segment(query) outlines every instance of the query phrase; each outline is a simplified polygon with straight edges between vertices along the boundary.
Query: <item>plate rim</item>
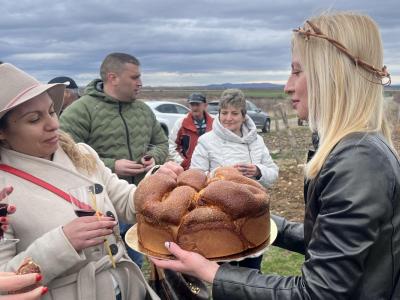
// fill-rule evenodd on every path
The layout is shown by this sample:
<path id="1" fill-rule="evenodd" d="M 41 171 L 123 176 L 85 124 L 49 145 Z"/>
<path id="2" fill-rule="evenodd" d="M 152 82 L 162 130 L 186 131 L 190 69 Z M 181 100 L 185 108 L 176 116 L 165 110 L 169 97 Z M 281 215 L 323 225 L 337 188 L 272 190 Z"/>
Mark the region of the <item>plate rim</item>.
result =
<path id="1" fill-rule="evenodd" d="M 275 240 L 278 233 L 277 226 L 274 220 L 270 217 L 270 235 L 268 239 L 260 245 L 254 248 L 249 249 L 242 252 L 226 256 L 212 258 L 208 258 L 208 260 L 222 262 L 235 261 L 239 261 L 249 257 L 256 257 L 264 253 L 268 248 Z M 166 255 L 153 252 L 143 247 L 138 240 L 137 231 L 137 222 L 125 233 L 125 241 L 128 247 L 142 254 L 150 257 L 160 259 L 171 260 L 176 258 L 172 255 Z M 130 236 L 133 236 L 134 241 L 131 240 Z"/>

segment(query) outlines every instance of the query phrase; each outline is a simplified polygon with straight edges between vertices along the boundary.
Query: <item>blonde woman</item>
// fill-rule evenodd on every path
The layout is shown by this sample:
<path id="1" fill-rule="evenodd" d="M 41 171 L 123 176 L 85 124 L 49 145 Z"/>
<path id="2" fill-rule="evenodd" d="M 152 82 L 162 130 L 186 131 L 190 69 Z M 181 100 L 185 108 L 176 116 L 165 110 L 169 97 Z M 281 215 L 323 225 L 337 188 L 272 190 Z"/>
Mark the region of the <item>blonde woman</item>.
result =
<path id="1" fill-rule="evenodd" d="M 275 216 L 279 231 L 275 245 L 305 254 L 305 259 L 300 276 L 262 275 L 253 270 L 243 269 L 226 264 L 219 266 L 194 253 L 184 251 L 173 243 L 166 243 L 167 248 L 178 258 L 174 261 L 154 260 L 157 265 L 188 273 L 213 283 L 213 299 L 400 299 L 400 162 L 390 140 L 390 132 L 383 114 L 383 84 L 391 78 L 383 64 L 383 49 L 378 27 L 370 17 L 353 13 L 344 12 L 322 15 L 311 18 L 294 32 L 292 44 L 292 71 L 285 88 L 300 118 L 308 120 L 312 130 L 319 134 L 319 146 L 306 165 L 305 174 L 306 178 L 305 195 L 306 208 L 304 224 L 290 222 Z"/>
<path id="2" fill-rule="evenodd" d="M 129 259 L 124 245 L 118 234 L 116 225 L 118 220 L 131 223 L 135 222 L 135 212 L 132 198 L 136 187 L 120 179 L 107 168 L 93 149 L 83 143 L 75 144 L 69 136 L 59 130 L 58 114 L 62 106 L 64 88 L 63 84 L 42 84 L 21 70 L 10 64 L 0 64 L 0 151 L 2 171 L 0 173 L 14 189 L 10 196 L 17 209 L 8 222 L 8 229 L 5 233 L 6 237 L 15 237 L 21 240 L 14 246 L 0 250 L 0 272 L 15 272 L 25 257 L 30 257 L 40 268 L 43 278 L 41 283 L 47 286 L 48 290 L 43 299 L 69 300 L 74 299 L 84 300 L 147 299 L 159 299 L 147 284 L 138 266 Z M 91 216 L 77 218 L 68 200 L 59 193 L 52 192 L 49 185 L 67 193 L 71 188 L 96 184 L 96 198 L 98 207 L 104 207 L 103 217 Z M 158 170 L 176 177 L 176 171 L 182 171 L 181 167 L 167 163 Z M 12 173 L 10 170 L 15 170 L 35 177 L 47 183 L 46 187 Z M 105 238 L 111 246 L 116 267 L 114 269 L 103 245 Z"/>

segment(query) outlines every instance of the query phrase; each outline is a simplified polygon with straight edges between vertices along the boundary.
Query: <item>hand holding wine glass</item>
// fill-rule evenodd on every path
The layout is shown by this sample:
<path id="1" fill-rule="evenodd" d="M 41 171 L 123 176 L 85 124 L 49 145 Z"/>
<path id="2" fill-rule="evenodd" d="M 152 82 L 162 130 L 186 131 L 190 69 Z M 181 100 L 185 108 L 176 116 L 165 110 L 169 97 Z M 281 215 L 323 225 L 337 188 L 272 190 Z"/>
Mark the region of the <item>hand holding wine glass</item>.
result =
<path id="1" fill-rule="evenodd" d="M 65 233 L 76 250 L 81 250 L 86 248 L 104 243 L 109 256 L 114 268 L 115 268 L 115 262 L 108 242 L 106 236 L 113 233 L 113 227 L 118 223 L 111 217 L 103 217 L 102 209 L 96 199 L 96 185 L 89 185 L 71 189 L 69 190 L 70 200 L 75 213 L 78 218 L 65 226 L 63 227 Z"/>
<path id="2" fill-rule="evenodd" d="M 7 215 L 10 214 L 14 213 L 16 210 L 15 206 L 13 205 L 9 205 L 6 203 L 4 203 L 0 202 L 0 224 L 1 226 L 6 225 L 8 225 L 8 220 Z M 7 197 L 13 190 L 14 189 L 10 186 L 6 187 L 5 187 L 1 190 L 0 191 L 0 201 L 1 201 Z M 3 230 L 7 230 L 4 228 L 3 226 Z"/>
<path id="3" fill-rule="evenodd" d="M 4 237 L 4 233 L 8 228 L 8 219 L 7 215 L 14 213 L 16 209 L 14 205 L 12 205 L 8 196 L 12 192 L 13 188 L 11 186 L 7 185 L 5 177 L 1 177 L 0 180 L 0 225 L 1 223 L 0 230 L 0 248 L 8 246 L 19 242 L 19 239 L 13 238 L 8 238 Z"/>
<path id="4" fill-rule="evenodd" d="M 63 226 L 63 230 L 65 235 L 69 241 L 76 251 L 80 251 L 90 247 L 102 244 L 107 236 L 113 233 L 113 228 L 117 223 L 113 218 L 107 217 L 87 216 L 83 216 L 75 219 Z"/>

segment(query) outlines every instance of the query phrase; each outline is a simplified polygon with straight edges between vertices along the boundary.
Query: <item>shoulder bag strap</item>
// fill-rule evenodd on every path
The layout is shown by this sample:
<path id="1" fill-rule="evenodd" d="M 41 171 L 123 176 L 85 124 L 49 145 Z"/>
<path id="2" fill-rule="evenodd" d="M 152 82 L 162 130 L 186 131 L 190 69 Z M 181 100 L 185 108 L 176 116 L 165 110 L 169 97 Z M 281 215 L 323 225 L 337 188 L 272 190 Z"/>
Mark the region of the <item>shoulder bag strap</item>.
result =
<path id="1" fill-rule="evenodd" d="M 88 205 L 80 201 L 62 190 L 47 182 L 30 174 L 23 171 L 19 169 L 17 169 L 5 164 L 0 164 L 0 170 L 4 171 L 24 179 L 44 188 L 57 195 L 69 202 L 72 203 L 81 209 L 91 210 L 92 208 Z"/>

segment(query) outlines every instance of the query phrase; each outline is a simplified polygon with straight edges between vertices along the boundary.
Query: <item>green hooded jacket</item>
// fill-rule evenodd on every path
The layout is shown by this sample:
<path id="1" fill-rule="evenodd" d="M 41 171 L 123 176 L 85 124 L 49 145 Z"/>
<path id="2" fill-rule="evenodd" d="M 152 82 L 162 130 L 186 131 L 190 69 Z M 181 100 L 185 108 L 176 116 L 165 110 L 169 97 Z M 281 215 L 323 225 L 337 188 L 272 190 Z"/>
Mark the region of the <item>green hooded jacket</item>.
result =
<path id="1" fill-rule="evenodd" d="M 62 114 L 60 119 L 61 129 L 70 134 L 76 142 L 82 142 L 87 144 L 94 148 L 104 163 L 108 167 L 114 172 L 115 161 L 119 159 L 128 159 L 134 161 L 139 161 L 142 156 L 146 153 L 152 154 L 157 165 L 165 162 L 168 154 L 168 140 L 164 132 L 151 109 L 146 104 L 141 101 L 137 100 L 130 102 L 122 102 L 108 95 L 103 92 L 103 83 L 99 78 L 90 83 L 85 90 L 85 94 L 79 99 L 73 102 Z M 138 184 L 145 174 L 141 174 L 134 177 L 120 177 L 131 183 Z M 149 152 L 146 146 L 150 144 L 155 146 Z"/>

